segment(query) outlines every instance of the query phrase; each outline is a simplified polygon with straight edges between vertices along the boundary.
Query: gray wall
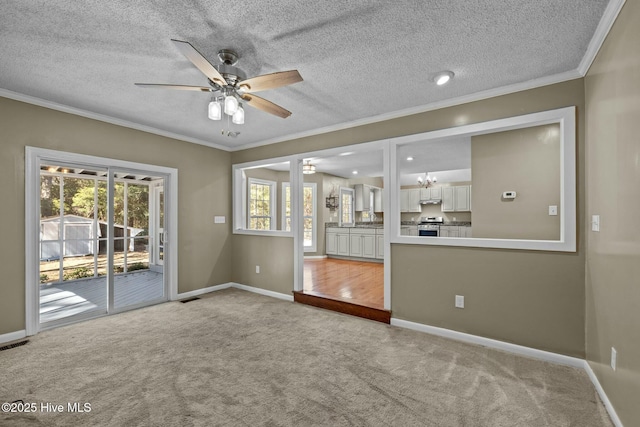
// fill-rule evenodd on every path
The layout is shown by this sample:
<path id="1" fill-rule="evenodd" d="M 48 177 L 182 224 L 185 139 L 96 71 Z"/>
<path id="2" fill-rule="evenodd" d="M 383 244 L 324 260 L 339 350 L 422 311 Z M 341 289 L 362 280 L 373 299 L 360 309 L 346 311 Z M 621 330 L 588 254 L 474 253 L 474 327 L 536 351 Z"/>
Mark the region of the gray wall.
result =
<path id="1" fill-rule="evenodd" d="M 585 79 L 587 138 L 587 219 L 593 214 L 600 214 L 601 222 L 600 232 L 589 232 L 586 271 L 586 323 L 587 359 L 625 426 L 640 426 L 640 257 L 640 24 L 640 1 L 627 1 Z M 615 347 L 618 353 L 617 371 L 613 371 L 610 365 L 611 347 Z"/>
<path id="2" fill-rule="evenodd" d="M 578 224 L 578 249 L 576 253 L 564 253 L 404 245 L 393 245 L 391 262 L 392 294 L 391 304 L 394 317 L 416 322 L 425 323 L 578 357 L 585 357 L 584 329 L 584 266 L 584 83 L 581 78 L 571 81 L 498 97 L 381 122 L 232 153 L 232 164 L 371 141 L 451 127 L 463 122 L 468 124 L 570 106 L 577 106 L 577 157 Z M 258 262 L 277 263 L 281 257 L 293 257 L 293 247 L 286 248 L 286 253 L 262 253 L 249 255 L 249 260 L 239 246 L 234 245 L 234 275 L 238 276 L 243 268 L 250 268 Z M 270 277 L 252 280 L 249 273 L 244 272 L 248 285 L 261 286 L 272 290 L 285 288 L 289 293 L 292 288 L 292 270 L 278 270 L 270 273 Z M 278 238 L 263 236 L 233 236 L 243 241 L 242 246 L 261 245 Z M 454 309 L 454 296 L 457 292 L 467 295 L 466 309 Z"/>
<path id="3" fill-rule="evenodd" d="M 227 282 L 231 279 L 231 261 L 230 220 L 225 224 L 214 224 L 214 215 L 224 215 L 229 219 L 231 214 L 230 191 L 231 182 L 229 153 L 203 146 L 163 137 L 0 97 L 0 144 L 2 152 L 0 159 L 0 200 L 0 233 L 7 244 L 0 245 L 0 259 L 2 263 L 2 278 L 0 284 L 0 335 L 25 329 L 25 170 L 25 145 L 177 168 L 179 189 L 178 226 L 178 292 L 184 292 Z"/>
<path id="4" fill-rule="evenodd" d="M 473 236 L 480 238 L 527 239 L 538 240 L 560 240 L 560 215 L 552 216 L 548 214 L 549 206 L 556 205 L 560 213 L 560 125 L 553 124 L 471 137 L 471 158 L 473 217 Z M 516 191 L 517 195 L 516 199 L 501 199 L 504 191 Z"/>

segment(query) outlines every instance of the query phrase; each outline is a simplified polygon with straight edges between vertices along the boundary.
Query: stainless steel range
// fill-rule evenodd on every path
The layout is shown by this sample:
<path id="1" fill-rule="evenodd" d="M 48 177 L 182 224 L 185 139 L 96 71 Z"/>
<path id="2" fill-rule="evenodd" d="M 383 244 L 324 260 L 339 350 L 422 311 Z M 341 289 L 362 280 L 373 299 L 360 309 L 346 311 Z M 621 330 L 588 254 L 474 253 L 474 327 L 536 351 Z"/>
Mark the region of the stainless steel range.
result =
<path id="1" fill-rule="evenodd" d="M 443 217 L 421 217 L 420 223 L 418 225 L 418 232 L 419 236 L 425 236 L 438 237 L 440 233 L 440 225 L 444 223 Z"/>

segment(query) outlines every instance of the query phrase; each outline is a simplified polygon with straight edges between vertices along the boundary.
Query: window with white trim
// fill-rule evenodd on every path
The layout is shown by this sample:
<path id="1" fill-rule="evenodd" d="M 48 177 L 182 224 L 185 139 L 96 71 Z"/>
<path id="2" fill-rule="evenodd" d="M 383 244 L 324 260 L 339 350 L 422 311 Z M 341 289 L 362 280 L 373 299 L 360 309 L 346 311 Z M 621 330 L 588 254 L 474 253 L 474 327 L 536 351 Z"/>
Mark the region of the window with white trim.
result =
<path id="1" fill-rule="evenodd" d="M 316 226 L 317 222 L 316 197 L 317 183 L 303 183 L 303 232 L 304 250 L 307 252 L 315 252 L 317 248 Z M 290 183 L 286 182 L 282 184 L 283 198 L 283 206 L 282 227 L 284 231 L 291 231 L 291 202 Z"/>
<path id="2" fill-rule="evenodd" d="M 249 178 L 248 183 L 248 212 L 247 217 L 248 221 L 247 228 L 251 230 L 270 230 L 275 229 L 276 221 L 276 183 L 272 181 L 261 180 L 253 178 Z"/>
<path id="3" fill-rule="evenodd" d="M 339 226 L 352 226 L 355 224 L 354 205 L 355 192 L 353 188 L 340 187 L 339 210 Z"/>

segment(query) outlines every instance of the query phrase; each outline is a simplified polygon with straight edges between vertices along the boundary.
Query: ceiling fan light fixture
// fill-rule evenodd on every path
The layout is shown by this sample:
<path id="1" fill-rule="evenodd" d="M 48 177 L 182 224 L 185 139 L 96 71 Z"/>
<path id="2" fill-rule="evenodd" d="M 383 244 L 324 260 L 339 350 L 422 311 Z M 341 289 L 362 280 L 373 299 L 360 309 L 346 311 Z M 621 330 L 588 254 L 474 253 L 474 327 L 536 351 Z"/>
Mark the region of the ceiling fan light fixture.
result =
<path id="1" fill-rule="evenodd" d="M 437 74 L 434 78 L 435 83 L 439 86 L 441 86 L 447 83 L 453 78 L 455 74 L 451 71 L 447 70 L 448 71 L 443 71 Z"/>
<path id="2" fill-rule="evenodd" d="M 225 114 L 230 115 L 234 115 L 238 108 L 238 100 L 232 95 L 227 95 L 224 100 L 224 110 Z"/>
<path id="3" fill-rule="evenodd" d="M 208 118 L 212 120 L 221 120 L 222 114 L 222 108 L 220 102 L 216 99 L 217 100 L 213 100 L 209 103 L 208 110 Z"/>
<path id="4" fill-rule="evenodd" d="M 240 104 L 235 112 L 232 117 L 232 122 L 235 124 L 244 124 L 245 115 L 244 110 L 241 104 Z"/>

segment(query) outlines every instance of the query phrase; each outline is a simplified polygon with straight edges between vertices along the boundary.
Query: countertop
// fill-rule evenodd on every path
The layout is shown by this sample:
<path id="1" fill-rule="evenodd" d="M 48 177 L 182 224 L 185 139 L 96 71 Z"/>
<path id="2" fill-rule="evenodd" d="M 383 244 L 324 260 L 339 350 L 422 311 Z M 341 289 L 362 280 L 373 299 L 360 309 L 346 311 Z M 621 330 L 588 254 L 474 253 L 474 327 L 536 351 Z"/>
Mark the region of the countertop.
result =
<path id="1" fill-rule="evenodd" d="M 434 225 L 449 226 L 470 226 L 473 224 L 470 222 L 466 221 L 452 221 L 448 222 L 445 222 L 441 224 L 436 224 Z M 414 221 L 401 221 L 401 226 L 416 226 L 420 224 Z"/>
<path id="2" fill-rule="evenodd" d="M 338 223 L 336 222 L 329 222 L 325 223 L 325 228 L 372 228 L 376 229 L 381 228 L 383 227 L 383 223 L 379 222 L 372 222 L 374 223 L 368 222 L 358 222 L 353 226 L 346 226 L 340 227 Z"/>

